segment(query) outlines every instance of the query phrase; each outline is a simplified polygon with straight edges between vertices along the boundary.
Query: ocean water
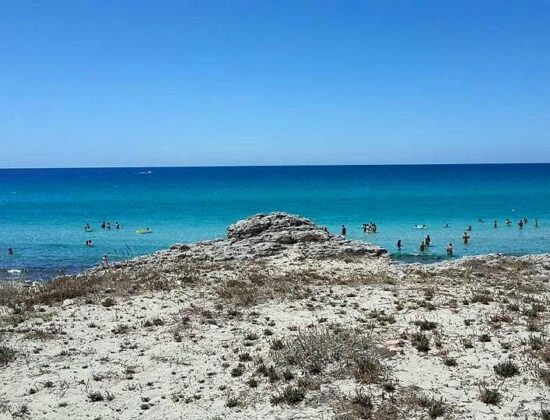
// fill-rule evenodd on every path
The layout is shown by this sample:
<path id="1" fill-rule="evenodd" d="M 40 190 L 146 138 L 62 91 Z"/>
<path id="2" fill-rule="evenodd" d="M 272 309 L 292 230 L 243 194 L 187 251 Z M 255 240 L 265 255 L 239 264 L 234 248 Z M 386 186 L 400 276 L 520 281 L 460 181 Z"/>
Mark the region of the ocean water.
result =
<path id="1" fill-rule="evenodd" d="M 222 237 L 227 226 L 235 221 L 257 213 L 281 211 L 302 215 L 338 233 L 342 224 L 347 225 L 349 238 L 371 242 L 387 248 L 395 257 L 404 261 L 434 261 L 445 257 L 445 247 L 450 241 L 454 244 L 456 257 L 494 252 L 509 254 L 550 253 L 550 164 L 512 165 L 326 166 L 291 167 L 156 168 L 0 170 L 0 278 L 20 275 L 28 279 L 42 279 L 96 265 L 105 253 L 113 260 L 141 255 L 181 242 L 191 242 Z M 419 244 L 428 233 L 432 238 L 432 246 L 426 254 L 418 254 Z M 371 221 L 378 223 L 378 234 L 364 234 L 360 226 Z M 102 221 L 122 223 L 122 229 L 109 231 L 99 228 Z M 467 225 L 472 225 L 471 244 L 464 246 L 461 237 Z M 517 221 L 525 216 L 530 222 L 520 231 Z M 135 231 L 148 226 L 153 233 L 139 236 Z M 403 250 L 398 254 L 394 248 L 398 238 L 403 241 Z M 513 221 L 513 227 L 505 227 L 504 220 L 508 217 Z M 92 224 L 93 232 L 84 232 L 86 222 Z M 415 224 L 426 224 L 427 230 L 414 229 Z M 85 247 L 86 239 L 91 239 L 95 247 Z M 498 220 L 499 228 L 493 228 L 493 220 Z M 541 227 L 534 227 L 537 218 Z M 6 252 L 11 246 L 13 255 Z"/>

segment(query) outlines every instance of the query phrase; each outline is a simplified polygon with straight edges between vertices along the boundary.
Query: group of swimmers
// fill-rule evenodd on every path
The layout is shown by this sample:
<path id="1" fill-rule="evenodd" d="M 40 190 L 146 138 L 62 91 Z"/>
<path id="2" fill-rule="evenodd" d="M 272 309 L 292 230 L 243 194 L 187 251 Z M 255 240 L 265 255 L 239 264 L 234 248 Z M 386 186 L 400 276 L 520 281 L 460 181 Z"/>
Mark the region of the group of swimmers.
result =
<path id="1" fill-rule="evenodd" d="M 365 233 L 376 233 L 377 231 L 377 227 L 376 223 L 372 222 L 370 222 L 370 223 L 362 225 L 364 234 Z"/>
<path id="2" fill-rule="evenodd" d="M 371 221 L 370 223 L 362 225 L 363 233 L 377 233 L 377 225 Z M 419 246 L 419 252 L 426 252 L 427 248 L 431 247 L 431 238 L 428 234 Z M 468 233 L 473 231 L 472 225 L 468 225 L 462 237 L 463 244 L 468 245 L 472 236 Z M 451 257 L 454 253 L 454 247 L 452 243 L 449 243 L 446 248 L 446 254 Z M 527 218 L 523 218 L 518 221 L 518 227 L 521 229 L 529 222 Z M 397 250 L 401 252 L 403 245 L 402 241 L 400 238 L 397 242 Z M 341 235 L 345 237 L 347 233 L 346 225 L 342 225 L 341 231 Z M 415 228 L 420 229 L 426 229 L 427 225 L 421 224 L 423 225 L 415 225 Z M 506 226 L 511 227 L 512 223 L 508 217 L 505 221 Z M 493 228 L 498 228 L 498 221 L 494 219 L 493 224 Z M 540 227 L 539 222 L 536 218 L 534 222 L 534 227 Z M 450 228 L 450 224 L 446 223 L 443 228 Z M 478 219 L 479 222 L 484 222 L 484 219 Z"/>
<path id="3" fill-rule="evenodd" d="M 100 226 L 102 229 L 111 230 L 111 223 L 109 222 L 103 221 Z M 84 231 L 88 232 L 92 232 L 93 230 L 90 224 L 88 222 L 84 227 Z M 122 225 L 118 222 L 115 223 L 115 228 L 116 230 L 120 230 L 122 227 Z"/>
<path id="4" fill-rule="evenodd" d="M 362 227 L 364 233 L 377 233 L 377 227 L 376 223 L 372 222 L 367 223 L 369 224 L 363 224 Z M 341 236 L 346 236 L 347 234 L 347 229 L 345 225 L 341 225 Z"/>
<path id="5" fill-rule="evenodd" d="M 521 218 L 517 223 L 518 227 L 521 229 L 530 222 L 528 220 L 527 218 Z M 512 223 L 510 219 L 506 217 L 505 224 L 507 227 L 511 227 Z M 535 219 L 534 223 L 534 227 L 537 228 L 539 227 L 539 223 L 538 219 Z M 494 228 L 497 228 L 498 226 L 497 220 L 494 220 L 493 225 Z"/>
<path id="6" fill-rule="evenodd" d="M 111 226 L 110 222 L 103 221 L 100 226 L 102 229 L 107 230 L 111 230 Z M 87 224 L 84 227 L 84 231 L 89 233 L 93 231 L 93 229 L 89 223 L 85 223 Z M 94 245 L 92 240 L 88 238 L 85 242 L 85 246 L 88 247 L 93 247 Z M 115 229 L 119 231 L 122 227 L 122 226 L 118 221 L 116 222 L 115 223 Z"/>

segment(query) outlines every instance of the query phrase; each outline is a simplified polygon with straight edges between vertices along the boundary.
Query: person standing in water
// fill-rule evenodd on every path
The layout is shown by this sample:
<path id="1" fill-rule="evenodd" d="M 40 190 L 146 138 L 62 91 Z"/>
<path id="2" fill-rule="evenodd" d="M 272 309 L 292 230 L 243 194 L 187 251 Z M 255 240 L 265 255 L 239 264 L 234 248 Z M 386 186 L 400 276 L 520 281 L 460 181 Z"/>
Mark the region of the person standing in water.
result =
<path id="1" fill-rule="evenodd" d="M 426 246 L 425 241 L 421 241 L 423 242 L 421 243 L 419 248 L 420 252 L 425 252 L 426 250 Z"/>
<path id="2" fill-rule="evenodd" d="M 453 254 L 453 247 L 452 243 L 449 243 L 446 249 L 446 253 L 448 256 L 452 256 Z"/>
<path id="3" fill-rule="evenodd" d="M 524 225 L 524 221 L 522 220 L 521 219 L 518 223 L 519 228 L 522 229 Z"/>
<path id="4" fill-rule="evenodd" d="M 539 226 L 539 224 L 538 219 L 535 219 L 534 227 L 538 228 Z"/>
<path id="5" fill-rule="evenodd" d="M 431 239 L 430 235 L 427 235 L 425 239 L 425 244 L 428 248 L 431 244 Z"/>
<path id="6" fill-rule="evenodd" d="M 109 262 L 107 254 L 106 256 L 105 254 L 102 258 L 102 266 L 105 267 L 109 267 Z"/>
<path id="7" fill-rule="evenodd" d="M 346 225 L 342 225 L 341 230 L 341 235 L 345 237 L 347 234 L 347 230 L 345 226 Z"/>
<path id="8" fill-rule="evenodd" d="M 400 238 L 397 242 L 397 247 L 398 251 L 401 251 L 402 247 L 402 242 Z"/>
<path id="9" fill-rule="evenodd" d="M 493 227 L 496 228 L 498 227 L 497 222 L 497 220 L 494 220 Z"/>
<path id="10" fill-rule="evenodd" d="M 463 237 L 463 242 L 464 244 L 468 244 L 469 242 L 470 237 L 467 232 L 468 231 L 465 231 Z"/>
<path id="11" fill-rule="evenodd" d="M 470 224 L 467 229 L 467 231 L 472 231 L 472 227 Z"/>

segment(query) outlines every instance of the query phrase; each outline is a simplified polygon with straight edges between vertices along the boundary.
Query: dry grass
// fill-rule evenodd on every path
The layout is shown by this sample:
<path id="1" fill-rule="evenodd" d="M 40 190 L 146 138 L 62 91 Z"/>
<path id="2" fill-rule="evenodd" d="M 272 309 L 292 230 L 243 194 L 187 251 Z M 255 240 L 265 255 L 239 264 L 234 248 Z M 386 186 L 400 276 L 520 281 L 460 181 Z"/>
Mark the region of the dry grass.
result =
<path id="1" fill-rule="evenodd" d="M 191 283 L 199 277 L 199 270 L 189 265 L 181 268 L 178 277 L 172 276 L 158 269 L 146 268 L 137 268 L 129 270 L 117 269 L 94 270 L 83 273 L 77 276 L 68 276 L 60 277 L 35 287 L 18 287 L 14 285 L 10 286 L 3 284 L 0 290 L 0 302 L 7 305 L 23 304 L 28 305 L 34 305 L 38 304 L 49 305 L 62 302 L 67 299 L 84 298 L 91 298 L 98 302 L 103 294 L 122 295 L 128 295 L 148 291 L 172 290 L 178 285 L 177 281 Z"/>
<path id="2" fill-rule="evenodd" d="M 20 282 L 8 281 L 0 281 L 0 305 L 11 305 L 20 294 L 22 291 L 24 284 Z"/>
<path id="3" fill-rule="evenodd" d="M 262 303 L 276 298 L 295 299 L 307 298 L 313 295 L 315 287 L 331 285 L 344 285 L 355 286 L 365 284 L 394 284 L 397 280 L 389 273 L 347 273 L 342 276 L 332 276 L 307 268 L 300 269 L 289 272 L 282 272 L 267 268 L 256 261 L 238 270 L 236 276 L 225 281 L 216 289 L 219 297 L 240 306 L 250 306 Z"/>
<path id="4" fill-rule="evenodd" d="M 316 375 L 324 375 L 327 379 L 352 377 L 361 383 L 378 383 L 386 370 L 381 361 L 383 352 L 374 344 L 371 338 L 358 330 L 346 328 L 336 325 L 324 327 L 315 327 L 303 330 L 283 341 L 282 345 L 276 350 L 271 351 L 273 358 L 278 366 L 298 368 L 301 372 Z"/>
<path id="5" fill-rule="evenodd" d="M 3 367 L 10 363 L 11 361 L 15 360 L 16 356 L 16 351 L 6 344 L 4 336 L 0 331 L 0 366 Z"/>
<path id="6" fill-rule="evenodd" d="M 250 306 L 276 298 L 283 296 L 289 298 L 303 298 L 310 295 L 311 291 L 307 286 L 323 280 L 308 271 L 304 271 L 283 274 L 257 267 L 258 266 L 250 266 L 237 273 L 235 278 L 227 280 L 217 288 L 218 296 L 223 299 L 228 300 L 239 306 Z"/>

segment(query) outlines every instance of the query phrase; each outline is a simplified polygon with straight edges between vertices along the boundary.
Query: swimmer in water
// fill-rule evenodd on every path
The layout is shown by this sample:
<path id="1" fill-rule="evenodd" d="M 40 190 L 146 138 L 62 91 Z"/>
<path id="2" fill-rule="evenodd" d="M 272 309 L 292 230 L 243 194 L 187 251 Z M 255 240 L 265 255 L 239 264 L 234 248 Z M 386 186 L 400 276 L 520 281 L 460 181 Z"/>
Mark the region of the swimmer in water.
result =
<path id="1" fill-rule="evenodd" d="M 512 223 L 508 217 L 505 222 L 506 226 L 510 227 L 512 224 Z"/>
<path id="2" fill-rule="evenodd" d="M 14 255 L 14 252 L 12 248 L 8 248 L 8 255 Z"/>
<path id="3" fill-rule="evenodd" d="M 101 225 L 101 228 L 104 229 L 106 228 L 106 223 L 104 220 Z"/>
<path id="4" fill-rule="evenodd" d="M 110 222 L 107 222 L 106 227 L 109 231 L 111 229 L 111 225 Z"/>
<path id="5" fill-rule="evenodd" d="M 522 220 L 521 219 L 518 223 L 519 228 L 522 229 L 524 225 L 524 221 Z"/>
<path id="6" fill-rule="evenodd" d="M 450 228 L 449 224 L 447 222 L 444 226 L 444 228 Z"/>
<path id="7" fill-rule="evenodd" d="M 463 238 L 463 242 L 464 244 L 468 244 L 469 242 L 470 237 L 467 232 L 468 231 L 464 232 Z"/>
<path id="8" fill-rule="evenodd" d="M 92 229 L 89 223 L 87 223 L 84 228 L 84 229 L 86 232 L 90 232 Z"/>
<path id="9" fill-rule="evenodd" d="M 467 231 L 472 231 L 472 227 L 470 224 L 467 229 Z"/>
<path id="10" fill-rule="evenodd" d="M 116 230 L 120 230 L 121 228 L 121 224 L 120 226 L 119 222 L 116 222 L 115 227 Z"/>
<path id="11" fill-rule="evenodd" d="M 449 244 L 446 249 L 446 253 L 448 256 L 452 256 L 453 254 L 453 247 L 452 243 L 449 243 Z"/>
<path id="12" fill-rule="evenodd" d="M 103 267 L 109 267 L 109 262 L 107 254 L 106 256 L 105 254 L 102 258 L 102 263 Z"/>

